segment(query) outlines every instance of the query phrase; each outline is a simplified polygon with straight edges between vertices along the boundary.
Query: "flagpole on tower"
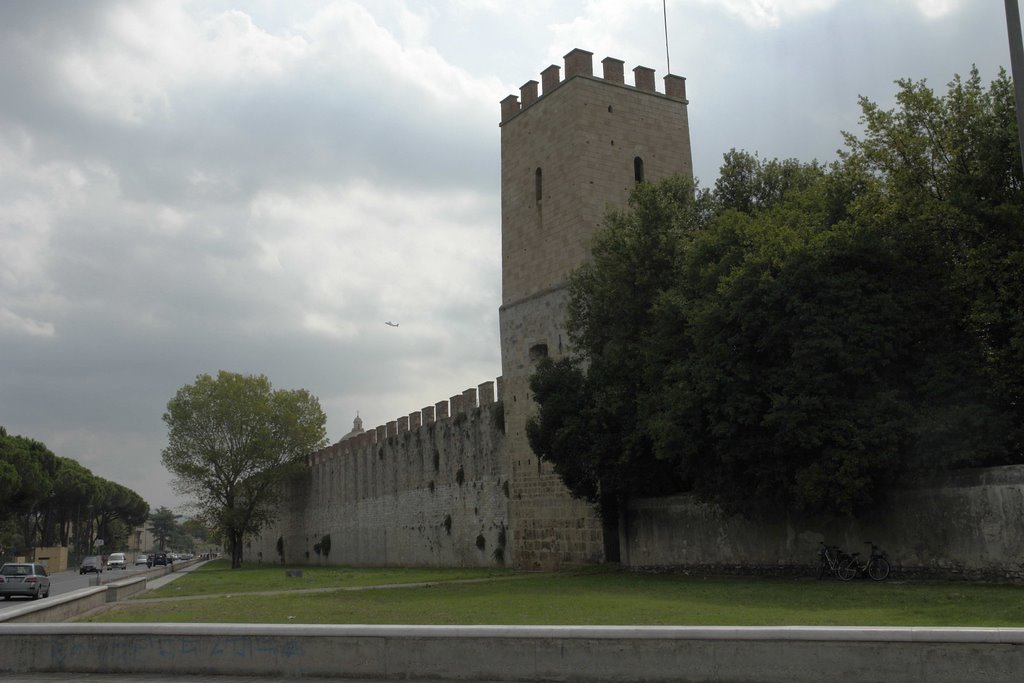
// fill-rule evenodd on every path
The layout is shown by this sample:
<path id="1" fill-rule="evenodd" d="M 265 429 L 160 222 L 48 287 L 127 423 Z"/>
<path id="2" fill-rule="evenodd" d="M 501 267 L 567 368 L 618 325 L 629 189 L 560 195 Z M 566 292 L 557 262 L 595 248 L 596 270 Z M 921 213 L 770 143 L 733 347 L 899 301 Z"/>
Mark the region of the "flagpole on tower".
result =
<path id="1" fill-rule="evenodd" d="M 668 29 L 667 24 L 667 8 L 666 6 L 667 0 L 663 0 L 663 16 L 665 37 L 666 57 L 667 74 L 671 74 L 669 51 Z"/>

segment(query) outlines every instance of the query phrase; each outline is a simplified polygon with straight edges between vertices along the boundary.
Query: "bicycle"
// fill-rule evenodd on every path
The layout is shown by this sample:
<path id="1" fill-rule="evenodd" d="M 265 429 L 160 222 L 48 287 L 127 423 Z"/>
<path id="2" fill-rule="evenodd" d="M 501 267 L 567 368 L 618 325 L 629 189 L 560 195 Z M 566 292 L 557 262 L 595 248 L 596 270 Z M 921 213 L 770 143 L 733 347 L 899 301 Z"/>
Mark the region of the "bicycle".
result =
<path id="1" fill-rule="evenodd" d="M 838 546 L 827 545 L 820 541 L 819 558 L 816 578 L 820 580 L 827 571 L 833 573 L 840 581 L 849 581 L 856 575 L 857 571 L 853 557 L 840 550 Z"/>
<path id="2" fill-rule="evenodd" d="M 869 558 L 861 565 L 857 559 L 860 553 L 855 553 L 850 556 L 855 569 L 855 574 L 859 576 L 866 576 L 875 581 L 881 581 L 886 579 L 890 572 L 890 565 L 887 559 L 885 551 L 880 549 L 876 544 L 870 541 L 866 541 L 865 545 L 871 545 L 871 553 Z"/>

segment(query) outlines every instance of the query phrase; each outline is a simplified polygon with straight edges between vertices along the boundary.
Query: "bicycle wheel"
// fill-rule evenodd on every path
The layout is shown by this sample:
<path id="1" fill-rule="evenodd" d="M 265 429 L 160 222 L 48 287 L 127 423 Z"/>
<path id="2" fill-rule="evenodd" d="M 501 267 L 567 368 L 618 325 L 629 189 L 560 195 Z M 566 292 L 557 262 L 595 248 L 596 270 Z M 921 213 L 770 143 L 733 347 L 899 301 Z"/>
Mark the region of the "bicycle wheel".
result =
<path id="1" fill-rule="evenodd" d="M 822 580 L 824 576 L 827 569 L 827 565 L 825 561 L 821 560 L 817 565 L 816 574 L 816 580 Z"/>
<path id="2" fill-rule="evenodd" d="M 880 581 L 886 579 L 890 571 L 890 566 L 887 560 L 881 557 L 870 558 L 867 569 L 868 576 L 873 580 Z"/>
<path id="3" fill-rule="evenodd" d="M 839 564 L 836 571 L 837 577 L 842 581 L 850 581 L 856 576 L 857 568 L 855 559 L 851 557 L 844 557 L 839 560 Z"/>

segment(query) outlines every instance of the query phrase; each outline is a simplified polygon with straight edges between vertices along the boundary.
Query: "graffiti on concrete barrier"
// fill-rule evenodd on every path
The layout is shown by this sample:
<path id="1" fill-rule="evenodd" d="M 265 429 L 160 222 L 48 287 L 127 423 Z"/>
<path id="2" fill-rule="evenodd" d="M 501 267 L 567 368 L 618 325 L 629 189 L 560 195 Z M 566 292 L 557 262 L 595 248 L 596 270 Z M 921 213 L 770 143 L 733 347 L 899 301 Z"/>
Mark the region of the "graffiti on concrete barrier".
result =
<path id="1" fill-rule="evenodd" d="M 185 636 L 152 638 L 117 635 L 100 640 L 90 639 L 90 647 L 85 647 L 80 639 L 58 638 L 50 641 L 50 659 L 59 667 L 66 662 L 76 662 L 84 657 L 101 660 L 105 663 L 123 663 L 148 659 L 156 654 L 165 659 L 217 658 L 262 659 L 268 657 L 289 659 L 301 656 L 304 652 L 301 640 L 256 636 L 207 637 L 195 636 Z"/>

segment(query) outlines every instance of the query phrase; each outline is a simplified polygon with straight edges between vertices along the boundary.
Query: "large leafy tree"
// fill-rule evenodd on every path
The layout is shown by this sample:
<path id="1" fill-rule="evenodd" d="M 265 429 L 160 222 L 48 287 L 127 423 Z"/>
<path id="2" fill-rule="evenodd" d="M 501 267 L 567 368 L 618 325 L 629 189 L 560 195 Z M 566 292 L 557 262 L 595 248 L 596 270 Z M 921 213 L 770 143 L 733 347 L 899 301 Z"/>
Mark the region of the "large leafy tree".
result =
<path id="1" fill-rule="evenodd" d="M 52 495 L 46 506 L 57 524 L 58 536 L 57 541 L 62 545 L 72 545 L 78 553 L 87 551 L 91 546 L 92 539 L 91 526 L 91 514 L 98 497 L 98 489 L 101 480 L 93 475 L 91 471 L 72 459 L 61 457 L 53 485 Z"/>
<path id="2" fill-rule="evenodd" d="M 168 544 L 178 533 L 178 527 L 177 518 L 174 512 L 165 506 L 161 506 L 154 511 L 149 519 L 150 525 L 149 530 L 153 535 L 155 544 L 159 550 L 164 551 L 168 549 Z"/>
<path id="3" fill-rule="evenodd" d="M 51 492 L 58 458 L 43 443 L 23 436 L 7 435 L 5 431 L 0 437 L 0 462 L 11 477 L 8 484 L 0 487 L 0 494 L 6 489 L 5 499 L 1 501 L 3 512 L 14 517 L 24 543 L 32 545 L 41 537 L 41 515 L 44 504 Z"/>
<path id="4" fill-rule="evenodd" d="M 659 389 L 650 376 L 647 347 L 653 302 L 670 282 L 679 247 L 702 222 L 708 202 L 693 200 L 693 185 L 679 178 L 656 184 L 639 184 L 632 194 L 628 212 L 611 212 L 606 219 L 606 230 L 598 236 L 593 249 L 593 261 L 573 274 L 570 284 L 569 330 L 575 355 L 562 361 L 541 363 L 531 381 L 531 390 L 540 410 L 527 426 L 528 440 L 539 457 L 551 462 L 572 494 L 596 504 L 608 528 L 614 527 L 622 501 L 632 492 L 660 493 L 673 489 L 673 468 L 653 458 L 652 444 L 641 424 L 640 405 Z M 607 558 L 616 558 L 615 533 L 605 533 Z"/>
<path id="5" fill-rule="evenodd" d="M 921 84 L 901 80 L 896 110 L 887 113 L 863 99 L 865 138 L 847 135 L 847 152 L 832 166 L 763 160 L 743 152 L 730 151 L 714 189 L 691 194 L 678 180 L 636 187 L 627 214 L 611 214 L 588 263 L 571 279 L 568 324 L 575 356 L 539 366 L 531 385 L 539 410 L 527 430 L 534 452 L 551 462 L 573 492 L 614 513 L 623 498 L 667 489 L 696 490 L 730 510 L 750 512 L 765 507 L 857 514 L 891 484 L 918 470 L 1021 461 L 1024 262 L 1022 187 L 1011 89 L 1003 74 L 985 91 L 974 71 L 967 83 L 956 78 L 943 98 Z"/>
<path id="6" fill-rule="evenodd" d="M 210 542 L 211 538 L 210 532 L 206 524 L 200 519 L 193 518 L 183 521 L 179 527 L 181 531 L 181 539 L 184 549 L 192 551 L 196 549 L 197 544 L 206 544 Z"/>
<path id="7" fill-rule="evenodd" d="M 1012 81 L 1002 72 L 985 88 L 975 67 L 965 80 L 955 76 L 944 95 L 937 94 L 924 82 L 898 81 L 897 107 L 886 111 L 862 97 L 864 136 L 846 134 L 847 150 L 842 158 L 846 168 L 860 168 L 874 180 L 875 191 L 865 194 L 854 206 L 859 217 L 899 224 L 910 238 L 939 244 L 952 279 L 953 297 L 964 305 L 964 322 L 982 346 L 993 395 L 1017 415 L 1013 450 L 1024 450 L 1024 304 L 1024 177 L 1020 158 Z"/>
<path id="8" fill-rule="evenodd" d="M 101 480 L 96 487 L 96 496 L 94 500 L 93 523 L 95 538 L 103 538 L 108 548 L 119 548 L 124 546 L 131 529 L 144 523 L 149 515 L 149 505 L 133 491 L 117 483 Z"/>
<path id="9" fill-rule="evenodd" d="M 55 455 L 42 443 L 25 437 L 9 435 L 0 427 L 0 520 L 6 518 L 9 528 L 17 528 L 18 546 L 72 545 L 77 553 L 87 552 L 97 538 L 111 539 L 114 544 L 123 543 L 128 527 L 144 520 L 149 507 L 138 494 L 120 485 L 95 476 L 91 471 L 72 459 Z"/>
<path id="10" fill-rule="evenodd" d="M 695 488 L 732 510 L 751 510 L 763 505 L 850 514 L 874 502 L 882 489 L 913 471 L 1004 461 L 1009 420 L 987 396 L 980 346 L 964 327 L 940 252 L 914 241 L 895 239 L 869 225 L 843 225 L 822 229 L 813 212 L 781 210 L 755 220 L 733 215 L 699 237 L 685 263 L 675 307 L 663 307 L 667 325 L 685 319 L 694 353 L 664 359 L 662 366 L 673 381 L 664 392 L 655 439 L 665 457 L 675 457 Z"/>
<path id="11" fill-rule="evenodd" d="M 180 492 L 192 495 L 204 517 L 222 530 L 231 554 L 233 568 L 240 568 L 244 537 L 256 533 L 274 519 L 275 504 L 279 502 L 284 480 L 301 470 L 305 457 L 326 444 L 325 416 L 316 397 L 304 390 L 274 390 L 266 376 L 248 376 L 222 371 L 215 377 L 205 374 L 198 376 L 195 383 L 181 388 L 169 402 L 163 418 L 168 428 L 168 446 L 163 450 L 162 462 L 175 477 L 175 486 Z"/>

